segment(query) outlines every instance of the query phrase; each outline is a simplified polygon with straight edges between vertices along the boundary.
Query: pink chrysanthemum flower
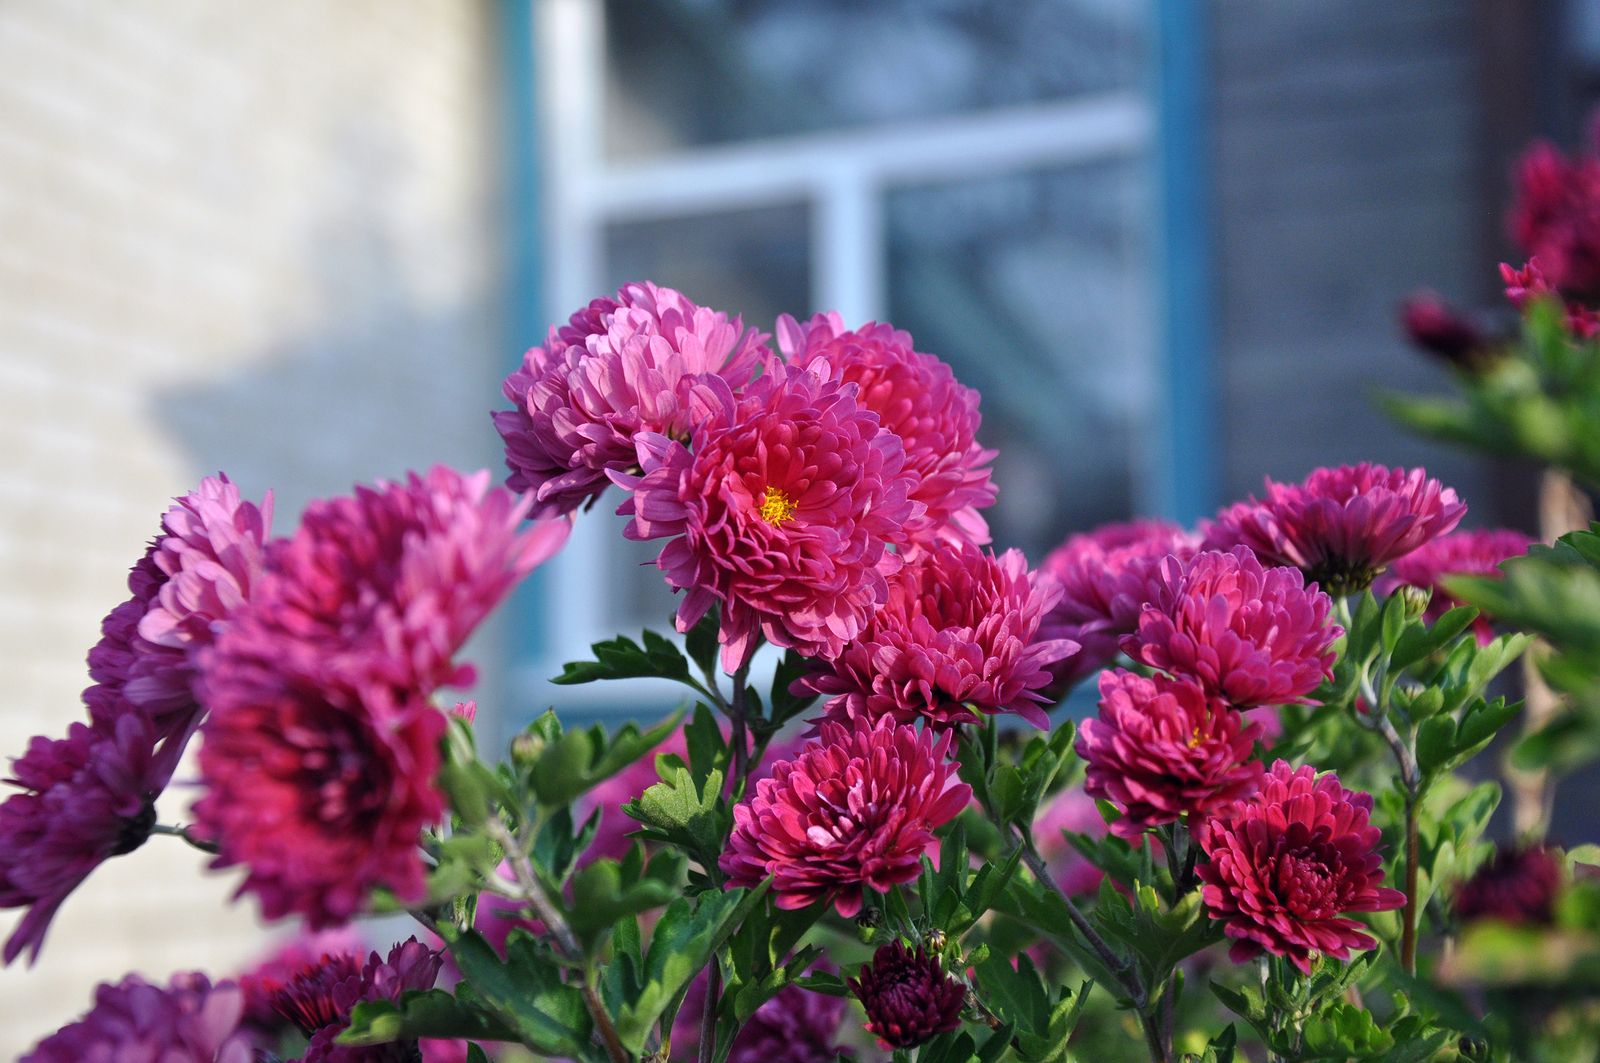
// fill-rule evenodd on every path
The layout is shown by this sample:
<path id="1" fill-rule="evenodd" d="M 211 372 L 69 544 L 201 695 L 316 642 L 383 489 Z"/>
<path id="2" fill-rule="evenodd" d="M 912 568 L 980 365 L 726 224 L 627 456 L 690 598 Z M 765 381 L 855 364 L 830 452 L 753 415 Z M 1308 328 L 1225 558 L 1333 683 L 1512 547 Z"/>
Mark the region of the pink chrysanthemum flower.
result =
<path id="1" fill-rule="evenodd" d="M 68 895 L 104 860 L 133 851 L 146 841 L 155 822 L 154 802 L 174 770 L 171 758 L 159 759 L 148 721 L 130 711 L 108 729 L 73 724 L 65 740 L 34 739 L 27 753 L 13 762 L 13 777 L 7 781 L 21 790 L 0 804 L 0 908 L 27 908 L 5 945 L 3 959 L 8 965 L 26 950 L 35 961 L 53 917 Z"/>
<path id="2" fill-rule="evenodd" d="M 841 722 L 858 716 L 874 721 L 887 715 L 904 724 L 923 719 L 940 729 L 976 719 L 974 712 L 1014 712 L 1040 727 L 1049 727 L 1044 690 L 1052 682 L 1050 667 L 1075 652 L 1076 642 L 1039 636 L 1041 621 L 1059 592 L 1053 584 L 1036 580 L 1020 551 L 1010 550 L 998 557 L 968 545 L 919 556 L 890 578 L 888 599 L 863 630 L 837 657 L 817 663 L 817 671 L 796 681 L 795 692 L 828 696 L 826 715 Z"/>
<path id="3" fill-rule="evenodd" d="M 1067 688 L 1111 661 L 1117 654 L 1120 638 L 1135 631 L 1141 609 L 1157 593 L 1159 563 L 1169 555 L 1188 561 L 1198 548 L 1198 537 L 1173 523 L 1157 520 L 1142 520 L 1126 523 L 1114 523 L 1070 537 L 1047 556 L 1040 568 L 1041 577 L 1058 583 L 1063 593 L 1042 624 L 1041 635 L 1079 642 L 1081 649 L 1056 665 L 1057 683 Z"/>
<path id="4" fill-rule="evenodd" d="M 559 548 L 570 525 L 563 520 L 522 528 L 527 503 L 488 485 L 487 472 L 468 477 L 441 467 L 426 475 L 309 506 L 298 533 L 273 545 L 257 591 L 202 658 L 201 694 L 211 712 L 199 763 L 207 791 L 194 809 L 200 827 L 221 849 L 214 866 L 249 865 L 242 889 L 258 893 L 268 918 L 300 911 L 315 928 L 341 923 L 359 910 L 367 893 L 381 885 L 408 899 L 421 895 L 424 871 L 416 850 L 420 829 L 441 817 L 444 801 L 432 784 L 447 716 L 428 701 L 438 687 L 469 677 L 453 658 L 470 634 L 515 582 Z"/>
<path id="5" fill-rule="evenodd" d="M 1384 887 L 1379 828 L 1370 825 L 1371 794 L 1346 791 L 1332 773 L 1318 777 L 1310 765 L 1295 769 L 1280 759 L 1261 777 L 1257 794 L 1219 811 L 1201 823 L 1197 837 L 1208 860 L 1197 869 L 1203 883 L 1202 898 L 1211 916 L 1223 923 L 1226 935 L 1234 940 L 1229 957 L 1242 963 L 1265 951 L 1288 959 L 1308 974 L 1316 953 L 1347 961 L 1352 950 L 1375 948 L 1376 942 L 1348 913 L 1385 911 L 1401 907 L 1406 899 L 1400 891 Z"/>
<path id="6" fill-rule="evenodd" d="M 1172 557 L 1160 563 L 1158 596 L 1142 611 L 1136 633 L 1123 638 L 1122 648 L 1131 658 L 1177 677 L 1193 678 L 1211 696 L 1218 696 L 1238 708 L 1306 701 L 1306 696 L 1331 674 L 1335 655 L 1331 647 L 1343 629 L 1328 622 L 1332 600 L 1314 587 L 1307 587 L 1299 570 L 1286 567 L 1264 568 L 1249 550 L 1241 547 L 1230 552 L 1206 551 L 1183 563 Z"/>
<path id="7" fill-rule="evenodd" d="M 859 386 L 858 404 L 879 415 L 883 427 L 900 436 L 906 452 L 905 470 L 914 478 L 909 497 L 925 507 L 923 514 L 907 523 L 905 531 L 909 543 L 935 551 L 942 545 L 986 545 L 992 538 L 980 510 L 993 504 L 997 494 L 988 466 L 996 452 L 982 448 L 975 437 L 981 422 L 978 392 L 959 384 L 949 366 L 935 356 L 915 351 L 910 335 L 887 324 L 873 323 L 848 331 L 837 313 L 819 314 L 803 324 L 786 315 L 778 320 L 777 332 L 780 349 L 796 367 L 815 369 Z"/>
<path id="8" fill-rule="evenodd" d="M 418 1042 L 404 1040 L 366 1047 L 336 1045 L 335 1038 L 344 1030 L 357 1003 L 385 1000 L 397 1004 L 403 992 L 433 988 L 442 964 L 441 955 L 413 938 L 394 946 L 385 959 L 373 951 L 363 963 L 359 954 L 338 952 L 322 956 L 289 977 L 273 996 L 273 1005 L 280 1015 L 310 1041 L 300 1063 L 412 1063 L 419 1058 Z"/>
<path id="9" fill-rule="evenodd" d="M 1083 723 L 1075 746 L 1079 756 L 1087 763 L 1086 793 L 1114 804 L 1123 815 L 1110 828 L 1119 836 L 1133 841 L 1150 828 L 1209 812 L 1242 797 L 1257 784 L 1261 767 L 1250 759 L 1259 728 L 1219 698 L 1209 697 L 1192 679 L 1144 678 L 1120 669 L 1101 674 L 1099 716 Z"/>
<path id="10" fill-rule="evenodd" d="M 529 350 L 521 367 L 506 378 L 503 391 L 515 408 L 492 415 L 505 444 L 511 489 L 532 494 L 534 516 L 565 514 L 598 497 L 609 484 L 608 474 L 636 468 L 635 435 L 642 430 L 684 439 L 692 425 L 681 384 L 700 374 L 720 374 L 734 390 L 745 385 L 770 358 L 765 335 L 744 330 L 739 319 L 696 305 L 679 293 L 647 282 L 625 286 L 614 299 L 598 299 L 573 315 L 567 327 L 552 329 L 545 347 Z"/>
<path id="11" fill-rule="evenodd" d="M 1551 848 L 1539 845 L 1517 846 L 1503 845 L 1458 889 L 1453 906 L 1456 916 L 1464 921 L 1491 919 L 1517 924 L 1543 925 L 1552 922 L 1556 901 L 1565 877 L 1561 855 Z"/>
<path id="12" fill-rule="evenodd" d="M 935 842 L 933 830 L 954 818 L 971 798 L 971 787 L 957 780 L 955 765 L 946 758 L 953 738 L 949 731 L 941 737 L 884 718 L 875 726 L 861 719 L 850 728 L 829 721 L 820 724 L 818 741 L 808 743 L 794 761 L 776 763 L 770 777 L 758 781 L 755 792 L 734 808 L 734 830 L 719 864 L 731 886 L 754 886 L 773 875 L 773 895 L 778 908 L 797 909 L 818 902 L 831 903 L 842 917 L 853 917 L 861 910 L 861 886 L 881 892 L 918 876 L 921 857 Z"/>
<path id="13" fill-rule="evenodd" d="M 1467 575 L 1497 578 L 1501 576 L 1500 563 L 1526 553 L 1534 541 L 1527 534 L 1511 529 L 1459 531 L 1433 541 L 1396 562 L 1378 582 L 1376 590 L 1389 595 L 1403 585 L 1432 591 L 1425 619 L 1432 623 L 1449 610 L 1461 604 L 1444 589 L 1443 582 L 1449 576 Z M 1494 638 L 1491 617 L 1480 616 L 1474 625 L 1479 644 L 1486 644 Z"/>
<path id="14" fill-rule="evenodd" d="M 88 654 L 90 674 L 96 684 L 83 694 L 94 720 L 107 725 L 131 706 L 148 716 L 158 735 L 178 734 L 191 727 L 200 711 L 193 687 L 195 652 L 211 644 L 223 623 L 247 600 L 262 568 L 264 545 L 271 517 L 272 497 L 269 491 L 261 507 L 241 499 L 237 488 L 224 474 L 207 478 L 163 514 L 160 532 L 128 577 L 131 597 L 111 612 L 102 623 L 102 640 Z"/>
<path id="15" fill-rule="evenodd" d="M 1365 463 L 1359 465 L 1317 469 L 1300 485 L 1285 485 L 1266 480 L 1266 498 L 1238 504 L 1222 512 L 1206 534 L 1206 548 L 1226 550 L 1241 545 L 1250 547 L 1263 564 L 1295 566 L 1334 597 L 1364 590 L 1389 564 L 1456 528 L 1467 509 L 1453 491 L 1427 476 L 1423 469 L 1403 470 Z"/>
<path id="16" fill-rule="evenodd" d="M 903 470 L 904 452 L 898 436 L 879 429 L 877 416 L 857 403 L 854 386 L 777 364 L 739 396 L 721 376 L 702 376 L 689 393 L 694 424 L 689 445 L 649 432 L 638 436 L 643 477 L 615 476 L 634 495 L 617 511 L 633 518 L 624 534 L 636 540 L 672 537 L 656 561 L 673 587 L 686 592 L 677 612 L 677 629 L 688 632 L 713 604 L 721 604 L 722 666 L 731 673 L 749 658 L 759 638 L 813 656 L 837 656 L 887 598 L 886 576 L 899 568 L 902 560 L 886 548 L 903 540 L 903 529 L 922 509 L 906 497 L 913 480 Z"/>
<path id="17" fill-rule="evenodd" d="M 215 985 L 200 973 L 176 974 L 166 987 L 153 985 L 132 974 L 117 984 L 101 984 L 95 991 L 94 1007 L 84 1016 L 47 1038 L 22 1058 L 21 1063 L 124 1063 L 128 1061 L 158 1061 L 162 1063 L 251 1063 L 256 1057 L 249 1037 L 238 1029 L 244 999 L 240 988 L 226 981 Z"/>
<path id="18" fill-rule="evenodd" d="M 1046 862 L 1052 878 L 1063 891 L 1074 896 L 1094 893 L 1098 888 L 1105 874 L 1067 841 L 1064 831 L 1100 838 L 1107 836 L 1108 828 L 1094 799 L 1078 787 L 1060 792 L 1040 811 L 1032 827 L 1032 833 L 1040 853 Z"/>

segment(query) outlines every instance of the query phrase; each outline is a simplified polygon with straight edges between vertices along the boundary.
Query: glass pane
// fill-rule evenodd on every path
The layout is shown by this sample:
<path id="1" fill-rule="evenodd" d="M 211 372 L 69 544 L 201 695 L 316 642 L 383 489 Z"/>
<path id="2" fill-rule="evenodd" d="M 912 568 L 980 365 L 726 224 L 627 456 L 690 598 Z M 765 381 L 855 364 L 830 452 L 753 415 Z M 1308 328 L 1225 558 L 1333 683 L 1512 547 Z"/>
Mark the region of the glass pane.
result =
<path id="1" fill-rule="evenodd" d="M 888 196 L 891 321 L 911 332 L 919 348 L 939 355 L 983 395 L 982 443 L 1001 452 L 994 469 L 1000 498 L 989 516 L 997 547 L 1021 546 L 1034 563 L 1069 531 L 1128 516 L 1142 506 L 1137 490 L 1154 383 L 1148 352 L 1150 302 L 1141 268 L 1146 260 L 1143 167 L 1131 160 L 947 185 L 899 189 Z"/>
<path id="2" fill-rule="evenodd" d="M 907 0 L 607 0 L 607 155 L 616 159 L 635 158 L 678 148 L 960 113 L 1138 86 L 1143 78 L 1148 10 L 1131 0 Z"/>
<path id="3" fill-rule="evenodd" d="M 800 313 L 811 303 L 808 234 L 809 210 L 799 204 L 705 216 L 621 223 L 609 226 L 605 233 L 606 291 L 629 281 L 647 279 L 679 290 L 695 302 L 742 316 L 746 325 L 770 332 L 779 313 Z M 621 539 L 622 518 L 615 518 L 618 563 L 616 621 L 625 626 L 646 623 L 659 628 L 677 606 L 658 570 L 649 564 L 661 550 L 661 542 L 633 543 Z"/>

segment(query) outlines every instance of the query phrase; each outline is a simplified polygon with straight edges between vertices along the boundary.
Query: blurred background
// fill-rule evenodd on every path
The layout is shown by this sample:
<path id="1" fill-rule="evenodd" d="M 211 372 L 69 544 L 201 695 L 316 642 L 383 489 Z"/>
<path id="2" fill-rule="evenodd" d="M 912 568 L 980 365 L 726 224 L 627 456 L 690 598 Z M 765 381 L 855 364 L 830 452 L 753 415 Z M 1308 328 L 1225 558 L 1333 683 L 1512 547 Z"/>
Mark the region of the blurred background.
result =
<path id="1" fill-rule="evenodd" d="M 1373 388 L 1430 389 L 1440 371 L 1406 349 L 1392 322 L 1399 298 L 1423 283 L 1465 303 L 1497 304 L 1508 162 L 1534 134 L 1573 141 L 1600 86 L 1600 4 L 1533 0 L 1139 2 L 1131 0 L 341 0 L 0 1 L 0 647 L 9 689 L 0 711 L 0 755 L 78 718 L 84 654 L 169 498 L 220 467 L 254 496 L 274 488 L 283 532 L 306 500 L 437 461 L 501 470 L 488 410 L 500 404 L 498 381 L 552 321 L 626 280 L 651 278 L 770 331 L 775 314 L 839 309 L 849 324 L 889 318 L 983 392 L 984 443 L 999 450 L 995 540 L 1038 559 L 1068 532 L 1140 512 L 1192 519 L 1259 487 L 1262 475 L 1296 479 L 1316 464 L 1363 460 L 1425 465 L 1468 498 L 1472 524 L 1533 526 L 1533 475 L 1428 446 L 1394 428 L 1369 402 Z M 11 1056 L 87 1006 L 95 981 L 197 967 L 227 975 L 267 941 L 249 905 L 227 906 L 231 879 L 200 876 L 202 858 L 163 837 L 100 870 L 66 905 L 37 968 L 0 971 L 0 1055 Z M 554 699 L 574 713 L 633 711 L 611 690 L 552 691 L 542 680 L 598 636 L 665 622 L 670 596 L 610 517 L 595 514 L 481 646 L 480 719 L 493 740 Z M 175 788 L 161 818 L 181 821 L 189 795 Z"/>

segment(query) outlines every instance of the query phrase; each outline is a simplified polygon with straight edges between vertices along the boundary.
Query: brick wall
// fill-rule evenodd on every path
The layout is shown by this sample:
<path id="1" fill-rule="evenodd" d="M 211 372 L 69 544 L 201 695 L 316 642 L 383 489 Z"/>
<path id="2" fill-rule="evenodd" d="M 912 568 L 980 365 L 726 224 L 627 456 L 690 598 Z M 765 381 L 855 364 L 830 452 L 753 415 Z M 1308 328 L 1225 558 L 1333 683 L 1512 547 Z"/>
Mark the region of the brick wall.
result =
<path id="1" fill-rule="evenodd" d="M 0 6 L 0 648 L 7 690 L 0 702 L 0 756 L 18 753 L 30 733 L 59 733 L 78 715 L 84 653 L 168 500 L 217 467 L 228 470 L 251 496 L 279 487 L 279 529 L 289 526 L 305 499 L 440 459 L 469 468 L 498 463 L 484 410 L 496 401 L 495 372 L 506 359 L 493 297 L 497 280 L 493 6 L 456 0 L 343 0 L 335 5 L 302 0 L 155 0 L 137 5 L 57 0 L 12 0 Z M 225 904 L 233 879 L 200 876 L 201 858 L 166 838 L 105 867 L 65 905 L 37 968 L 0 971 L 0 1058 L 9 1058 L 88 1005 L 91 984 L 135 968 L 152 976 L 195 966 L 223 974 L 261 946 L 252 903 Z M 162 819 L 180 820 L 188 799 L 180 790 L 163 801 Z"/>

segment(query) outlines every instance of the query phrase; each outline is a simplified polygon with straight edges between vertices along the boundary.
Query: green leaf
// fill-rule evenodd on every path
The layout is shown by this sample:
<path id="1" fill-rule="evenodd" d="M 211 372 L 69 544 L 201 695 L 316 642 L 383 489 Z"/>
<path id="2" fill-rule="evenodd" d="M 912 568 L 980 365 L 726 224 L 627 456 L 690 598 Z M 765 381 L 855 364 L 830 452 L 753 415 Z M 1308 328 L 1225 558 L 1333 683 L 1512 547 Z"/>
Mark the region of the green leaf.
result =
<path id="1" fill-rule="evenodd" d="M 595 660 L 569 662 L 564 665 L 562 673 L 551 680 L 558 685 L 572 685 L 596 681 L 635 678 L 661 678 L 680 682 L 704 693 L 704 688 L 691 674 L 683 653 L 669 640 L 650 630 L 642 632 L 643 646 L 624 636 L 592 644 Z"/>
<path id="2" fill-rule="evenodd" d="M 508 959 L 503 962 L 488 942 L 476 932 L 441 923 L 439 929 L 476 1002 L 511 1030 L 517 1039 L 544 1054 L 575 1057 L 585 1053 L 593 1027 L 579 988 L 563 983 L 560 970 L 548 955 L 541 954 L 533 938 L 515 931 L 507 943 Z"/>
<path id="3" fill-rule="evenodd" d="M 1367 1058 L 1387 1051 L 1395 1045 L 1392 1036 L 1378 1026 L 1369 1011 L 1339 1000 L 1324 1008 L 1305 1021 L 1300 1029 L 1303 1042 L 1301 1058 L 1309 1059 L 1326 1058 L 1344 1060 L 1352 1058 Z"/>
<path id="4" fill-rule="evenodd" d="M 634 723 L 625 724 L 609 737 L 603 727 L 597 724 L 585 730 L 567 731 L 546 743 L 525 773 L 526 782 L 542 806 L 555 807 L 567 804 L 599 783 L 628 767 L 664 741 L 676 729 L 685 714 L 680 710 L 649 730 L 642 733 Z"/>
<path id="5" fill-rule="evenodd" d="M 712 770 L 698 787 L 688 769 L 678 768 L 673 771 L 671 778 L 651 786 L 635 801 L 625 805 L 623 811 L 651 829 L 646 833 L 672 844 L 683 846 L 707 867 L 713 866 L 731 829 L 731 820 L 720 799 L 723 777 L 720 771 Z"/>
<path id="6" fill-rule="evenodd" d="M 370 1000 L 356 1004 L 346 1030 L 337 1037 L 338 1044 L 359 1046 L 380 1044 L 421 1037 L 456 1038 L 476 1038 L 501 1041 L 516 1040 L 516 1032 L 492 1014 L 477 1009 L 457 1000 L 451 993 L 441 989 L 404 992 L 398 1004 L 387 1000 Z"/>
<path id="7" fill-rule="evenodd" d="M 613 859 L 599 859 L 582 869 L 572 880 L 572 901 L 566 915 L 573 931 L 592 953 L 613 925 L 620 920 L 667 904 L 680 894 L 676 883 L 649 877 L 625 884 L 621 865 Z"/>
<path id="8" fill-rule="evenodd" d="M 694 898 L 680 897 L 669 905 L 653 929 L 642 972 L 642 986 L 636 999 L 625 1003 L 614 1017 L 619 1036 L 632 1052 L 640 1051 L 658 1018 L 671 1006 L 674 1011 L 693 978 L 702 970 L 766 893 L 766 885 L 752 890 L 739 889 L 703 893 Z"/>

